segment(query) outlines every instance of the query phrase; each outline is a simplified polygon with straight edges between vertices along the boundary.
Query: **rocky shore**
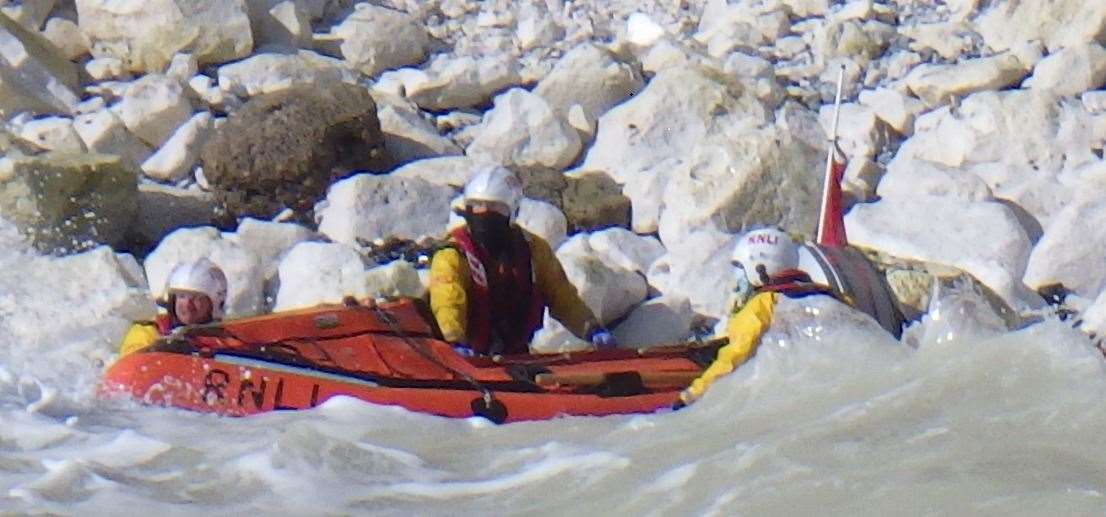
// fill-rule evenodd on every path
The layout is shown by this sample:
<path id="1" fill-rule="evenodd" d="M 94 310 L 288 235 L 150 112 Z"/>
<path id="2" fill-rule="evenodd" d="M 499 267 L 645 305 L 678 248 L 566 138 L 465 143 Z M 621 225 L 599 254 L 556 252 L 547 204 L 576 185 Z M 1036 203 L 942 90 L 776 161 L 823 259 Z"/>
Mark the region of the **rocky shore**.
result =
<path id="1" fill-rule="evenodd" d="M 230 277 L 229 315 L 240 316 L 357 296 L 421 295 L 420 270 L 404 260 L 382 263 L 382 241 L 441 236 L 451 221 L 449 208 L 476 162 L 495 161 L 518 171 L 527 188 L 518 222 L 549 240 L 584 298 L 626 344 L 644 345 L 678 340 L 724 316 L 733 284 L 728 257 L 735 235 L 753 225 L 775 224 L 808 237 L 815 227 L 835 79 L 842 66 L 847 77 L 839 143 L 848 157 L 846 226 L 851 243 L 871 251 L 903 285 L 925 293 L 935 278 L 966 277 L 1018 312 L 1041 308 L 1040 289 L 1062 284 L 1088 332 L 1106 332 L 1106 71 L 1106 4 L 1096 0 L 883 0 L 598 1 L 344 0 L 0 0 L 0 217 L 17 226 L 40 253 L 64 255 L 74 267 L 116 271 L 109 311 L 147 312 L 174 262 L 207 255 Z M 538 336 L 538 348 L 575 347 L 567 333 L 553 325 Z"/>

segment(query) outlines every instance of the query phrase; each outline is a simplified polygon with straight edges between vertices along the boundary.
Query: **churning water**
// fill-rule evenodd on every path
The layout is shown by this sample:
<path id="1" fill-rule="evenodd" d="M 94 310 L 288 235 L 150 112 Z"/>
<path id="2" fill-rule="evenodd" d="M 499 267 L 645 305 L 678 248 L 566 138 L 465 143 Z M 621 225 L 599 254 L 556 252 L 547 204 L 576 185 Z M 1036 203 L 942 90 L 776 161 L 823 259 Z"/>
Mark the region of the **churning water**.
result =
<path id="1" fill-rule="evenodd" d="M 451 420 L 337 398 L 313 410 L 234 419 L 94 399 L 93 388 L 126 325 L 127 294 L 115 272 L 95 268 L 93 259 L 45 258 L 25 251 L 7 226 L 0 234 L 0 381 L 0 514 L 116 515 L 120 514 L 425 515 L 467 514 L 776 515 L 816 514 L 919 515 L 978 514 L 1101 515 L 1106 508 L 1106 381 L 1103 357 L 1083 335 L 1053 318 L 1014 332 L 1000 331 L 972 293 L 949 293 L 934 316 L 909 332 L 910 347 L 849 321 L 829 320 L 763 346 L 754 360 L 718 383 L 699 403 L 682 411 L 622 417 L 578 418 L 495 426 L 479 419 Z"/>

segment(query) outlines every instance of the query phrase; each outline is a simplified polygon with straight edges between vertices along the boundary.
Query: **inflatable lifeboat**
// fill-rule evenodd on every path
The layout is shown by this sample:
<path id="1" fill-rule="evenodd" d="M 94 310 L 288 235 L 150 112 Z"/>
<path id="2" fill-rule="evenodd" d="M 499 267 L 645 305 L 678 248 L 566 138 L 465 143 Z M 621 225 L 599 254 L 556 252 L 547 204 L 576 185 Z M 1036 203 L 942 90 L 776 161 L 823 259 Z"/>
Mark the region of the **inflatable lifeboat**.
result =
<path id="1" fill-rule="evenodd" d="M 456 353 L 449 344 L 436 338 L 413 301 L 402 300 L 390 303 L 332 305 L 242 319 L 215 325 L 183 328 L 146 349 L 121 358 L 107 369 L 101 383 L 101 394 L 129 396 L 141 402 L 233 416 L 314 407 L 339 394 L 376 404 L 395 405 L 414 411 L 450 417 L 483 416 L 496 423 L 547 419 L 565 415 L 604 415 L 650 412 L 673 405 L 680 391 L 698 375 L 720 343 L 646 349 L 467 358 Z"/>

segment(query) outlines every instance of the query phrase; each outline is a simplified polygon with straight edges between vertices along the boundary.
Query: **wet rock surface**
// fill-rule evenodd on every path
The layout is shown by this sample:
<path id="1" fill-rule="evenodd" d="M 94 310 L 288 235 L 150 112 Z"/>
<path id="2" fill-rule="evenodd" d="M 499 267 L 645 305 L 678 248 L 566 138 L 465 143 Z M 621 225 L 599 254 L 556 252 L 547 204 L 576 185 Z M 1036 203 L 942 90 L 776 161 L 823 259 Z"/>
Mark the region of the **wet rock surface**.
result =
<path id="1" fill-rule="evenodd" d="M 231 225 L 236 218 L 247 216 L 270 218 L 287 209 L 291 209 L 299 221 L 311 221 L 313 205 L 322 197 L 331 183 L 359 169 L 380 170 L 388 161 L 374 101 L 368 91 L 357 86 L 338 84 L 328 89 L 295 88 L 254 98 L 228 119 L 204 147 L 202 157 L 205 176 L 212 186 L 224 212 L 221 222 Z"/>

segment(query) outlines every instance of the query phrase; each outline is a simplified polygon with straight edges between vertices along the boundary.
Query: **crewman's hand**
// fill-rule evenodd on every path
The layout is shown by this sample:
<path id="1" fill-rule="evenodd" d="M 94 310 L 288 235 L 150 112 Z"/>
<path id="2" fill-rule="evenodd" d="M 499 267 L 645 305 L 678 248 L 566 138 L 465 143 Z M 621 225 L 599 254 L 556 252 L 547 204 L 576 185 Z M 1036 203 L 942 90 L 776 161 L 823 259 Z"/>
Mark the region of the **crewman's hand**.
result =
<path id="1" fill-rule="evenodd" d="M 680 393 L 679 397 L 676 402 L 672 406 L 673 411 L 682 409 L 692 403 L 695 399 L 690 390 L 686 389 Z"/>
<path id="2" fill-rule="evenodd" d="M 617 348 L 617 343 L 612 333 L 605 329 L 597 329 L 590 337 L 591 344 L 597 349 L 602 350 Z"/>
<path id="3" fill-rule="evenodd" d="M 476 353 L 469 345 L 462 343 L 455 343 L 451 345 L 453 349 L 458 355 L 465 357 L 475 357 Z"/>

